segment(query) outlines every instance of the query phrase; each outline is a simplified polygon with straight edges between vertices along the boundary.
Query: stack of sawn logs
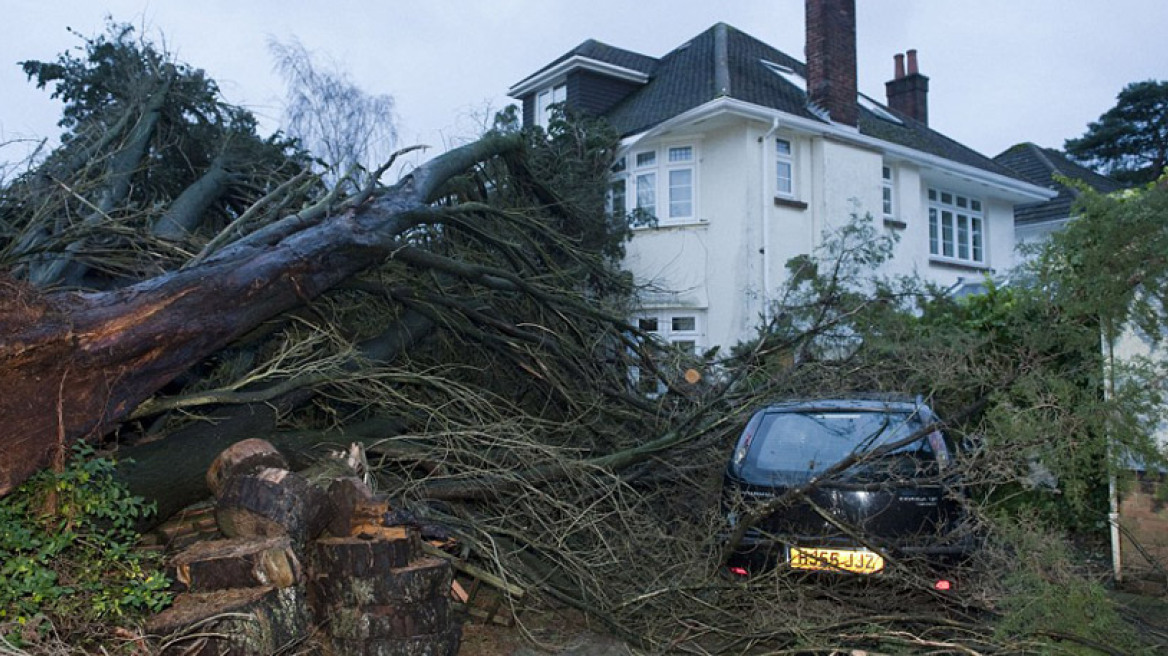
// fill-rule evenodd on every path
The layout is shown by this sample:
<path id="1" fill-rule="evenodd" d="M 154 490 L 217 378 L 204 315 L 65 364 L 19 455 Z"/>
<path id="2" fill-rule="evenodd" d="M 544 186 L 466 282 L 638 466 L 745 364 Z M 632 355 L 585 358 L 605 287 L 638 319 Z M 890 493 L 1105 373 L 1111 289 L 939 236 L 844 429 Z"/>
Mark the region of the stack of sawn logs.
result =
<path id="1" fill-rule="evenodd" d="M 274 654 L 313 640 L 328 654 L 336 656 L 449 656 L 457 653 L 462 630 L 450 613 L 451 565 L 444 559 L 424 556 L 416 527 L 383 525 L 390 505 L 354 475 L 317 474 L 308 476 L 289 471 L 283 458 L 267 441 L 252 439 L 235 444 L 220 454 L 207 473 L 208 484 L 216 498 L 215 518 L 226 539 L 198 542 L 176 555 L 171 562 L 175 577 L 184 590 L 169 609 L 153 617 L 147 628 L 153 635 L 162 636 L 161 654 L 189 656 Z"/>

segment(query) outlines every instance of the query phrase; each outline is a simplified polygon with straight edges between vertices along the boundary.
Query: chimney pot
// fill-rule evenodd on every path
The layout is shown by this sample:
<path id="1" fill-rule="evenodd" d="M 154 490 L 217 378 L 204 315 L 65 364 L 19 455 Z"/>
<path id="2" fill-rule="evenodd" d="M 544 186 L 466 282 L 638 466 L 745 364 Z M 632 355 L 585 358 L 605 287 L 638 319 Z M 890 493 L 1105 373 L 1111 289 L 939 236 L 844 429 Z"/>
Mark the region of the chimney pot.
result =
<path id="1" fill-rule="evenodd" d="M 917 54 L 915 49 L 907 50 L 907 75 L 904 68 L 905 55 L 895 54 L 896 67 L 894 79 L 886 83 L 887 103 L 889 107 L 922 123 L 928 125 L 928 114 L 927 99 L 929 78 L 919 73 Z"/>
<path id="2" fill-rule="evenodd" d="M 903 53 L 894 54 L 894 79 L 900 79 L 905 77 L 905 57 Z"/>

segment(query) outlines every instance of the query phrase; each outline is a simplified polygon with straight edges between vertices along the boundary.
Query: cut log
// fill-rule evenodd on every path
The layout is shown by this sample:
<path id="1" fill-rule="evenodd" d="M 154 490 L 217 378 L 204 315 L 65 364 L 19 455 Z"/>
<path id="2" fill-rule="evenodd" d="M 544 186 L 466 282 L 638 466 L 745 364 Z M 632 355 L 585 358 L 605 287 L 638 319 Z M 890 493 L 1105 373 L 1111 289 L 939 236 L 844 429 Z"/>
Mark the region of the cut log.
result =
<path id="1" fill-rule="evenodd" d="M 302 579 L 302 568 L 287 536 L 267 538 L 240 538 L 199 542 L 176 556 L 171 563 L 175 573 L 175 578 L 191 592 L 206 592 L 223 589 L 270 586 L 281 589 L 295 584 Z"/>
<path id="2" fill-rule="evenodd" d="M 222 452 L 213 460 L 206 473 L 207 487 L 216 498 L 220 496 L 227 481 L 234 476 L 255 473 L 264 468 L 289 469 L 289 465 L 283 455 L 268 441 L 256 438 L 251 438 L 233 444 Z"/>
<path id="3" fill-rule="evenodd" d="M 312 569 L 314 575 L 342 578 L 352 577 L 362 579 L 381 576 L 394 569 L 406 567 L 411 561 L 422 555 L 422 550 L 417 532 L 400 527 L 383 529 L 396 532 L 396 538 L 367 540 L 359 537 L 325 538 L 316 541 L 312 548 Z"/>
<path id="4" fill-rule="evenodd" d="M 222 532 L 229 537 L 269 537 L 287 535 L 296 549 L 300 549 L 323 531 L 327 521 L 328 505 L 326 493 L 303 477 L 287 470 L 268 468 L 253 474 L 235 476 L 228 481 L 216 506 L 216 519 Z"/>
<path id="5" fill-rule="evenodd" d="M 441 633 L 451 628 L 450 605 L 445 597 L 436 597 L 422 603 L 407 605 L 389 605 L 354 607 L 331 607 L 317 610 L 318 621 L 329 635 L 340 640 L 361 640 L 410 637 Z"/>
<path id="6" fill-rule="evenodd" d="M 429 557 L 419 559 L 404 567 L 391 569 L 369 578 L 359 578 L 315 573 L 309 583 L 309 595 L 319 607 L 354 607 L 405 604 L 419 604 L 436 597 L 446 598 L 451 585 L 452 575 L 450 565 L 444 560 Z"/>
<path id="7" fill-rule="evenodd" d="M 359 527 L 370 525 L 377 526 L 381 525 L 390 508 L 388 501 L 384 496 L 375 495 L 368 485 L 356 477 L 346 476 L 335 480 L 329 485 L 328 492 L 331 509 L 328 531 L 335 537 L 353 536 Z"/>
<path id="8" fill-rule="evenodd" d="M 310 622 L 303 592 L 299 585 L 283 588 L 264 587 L 229 590 L 206 593 L 185 593 L 178 595 L 171 607 L 150 619 L 146 629 L 151 635 L 159 637 L 159 653 L 166 656 L 268 656 L 302 640 L 307 636 Z"/>
<path id="9" fill-rule="evenodd" d="M 456 627 L 436 634 L 423 635 L 406 638 L 388 638 L 382 639 L 352 640 L 333 638 L 328 640 L 328 653 L 334 656 L 453 656 L 458 653 L 461 637 L 461 629 Z"/>

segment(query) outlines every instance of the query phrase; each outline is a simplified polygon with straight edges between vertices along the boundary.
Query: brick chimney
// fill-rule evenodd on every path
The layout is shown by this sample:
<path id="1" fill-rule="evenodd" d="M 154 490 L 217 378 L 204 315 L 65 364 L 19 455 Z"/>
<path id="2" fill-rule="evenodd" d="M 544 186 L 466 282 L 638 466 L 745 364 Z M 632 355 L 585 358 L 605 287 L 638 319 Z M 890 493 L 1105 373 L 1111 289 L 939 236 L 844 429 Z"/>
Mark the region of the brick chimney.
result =
<path id="1" fill-rule="evenodd" d="M 832 121 L 853 126 L 858 125 L 855 0 L 806 0 L 806 38 L 805 53 L 807 61 L 807 82 L 809 101 L 827 112 Z"/>
<path id="2" fill-rule="evenodd" d="M 929 77 L 920 74 L 917 59 L 917 50 L 907 50 L 907 74 L 905 68 L 905 54 L 894 55 L 894 79 L 886 83 L 887 105 L 894 110 L 927 125 L 928 121 L 927 94 Z"/>

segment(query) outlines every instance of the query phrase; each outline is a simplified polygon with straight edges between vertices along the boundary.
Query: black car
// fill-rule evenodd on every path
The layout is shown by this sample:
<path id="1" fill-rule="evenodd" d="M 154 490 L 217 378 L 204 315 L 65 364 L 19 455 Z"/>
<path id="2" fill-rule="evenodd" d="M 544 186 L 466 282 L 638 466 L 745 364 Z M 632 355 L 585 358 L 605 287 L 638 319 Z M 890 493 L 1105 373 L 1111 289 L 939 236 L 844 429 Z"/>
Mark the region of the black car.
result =
<path id="1" fill-rule="evenodd" d="M 961 489 L 953 471 L 954 446 L 942 432 L 932 411 L 920 401 L 889 401 L 877 399 L 834 399 L 776 404 L 757 411 L 746 426 L 731 457 L 724 478 L 724 498 L 732 529 L 752 511 L 781 498 L 771 513 L 762 517 L 746 530 L 729 563 L 732 572 L 743 575 L 779 564 L 798 570 L 830 570 L 872 574 L 885 570 L 887 557 L 924 555 L 939 559 L 959 557 L 971 549 L 972 540 L 962 529 Z"/>

